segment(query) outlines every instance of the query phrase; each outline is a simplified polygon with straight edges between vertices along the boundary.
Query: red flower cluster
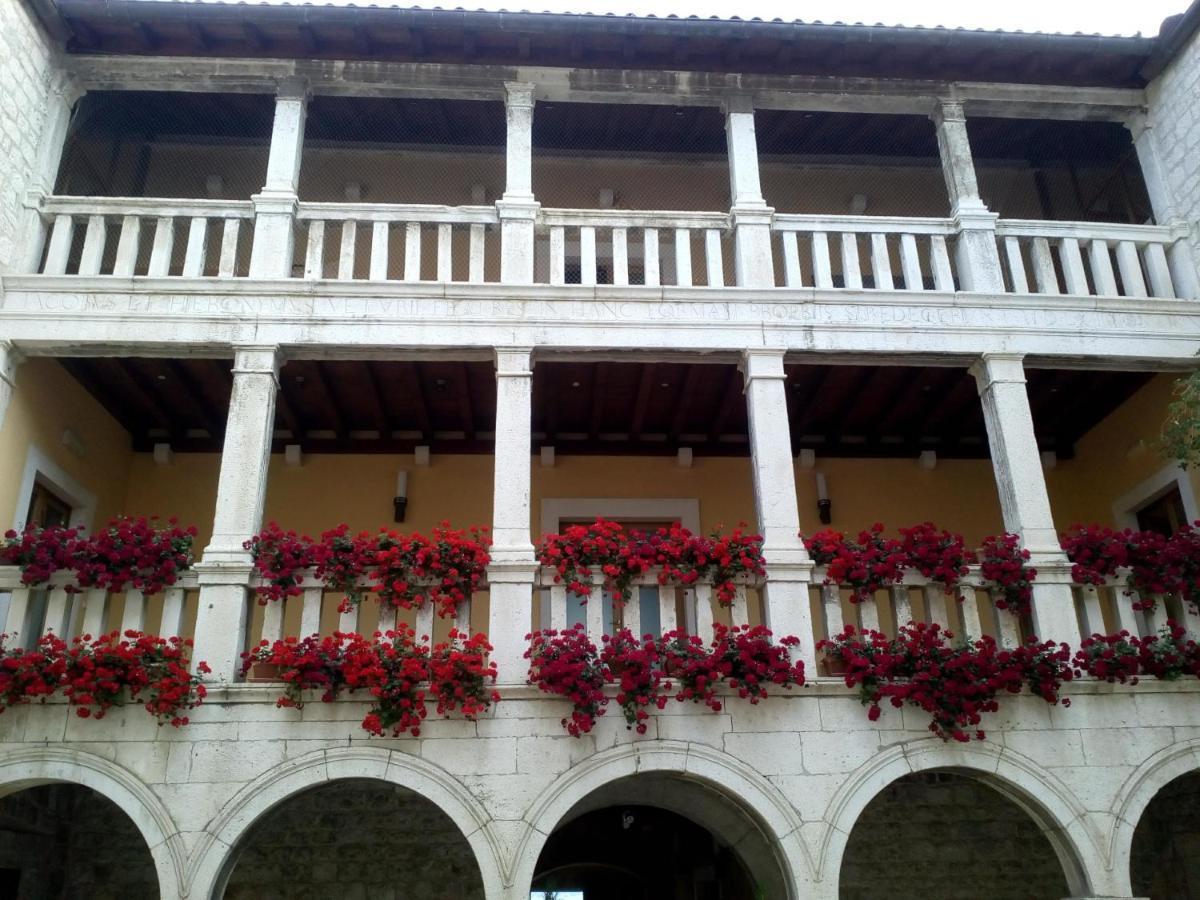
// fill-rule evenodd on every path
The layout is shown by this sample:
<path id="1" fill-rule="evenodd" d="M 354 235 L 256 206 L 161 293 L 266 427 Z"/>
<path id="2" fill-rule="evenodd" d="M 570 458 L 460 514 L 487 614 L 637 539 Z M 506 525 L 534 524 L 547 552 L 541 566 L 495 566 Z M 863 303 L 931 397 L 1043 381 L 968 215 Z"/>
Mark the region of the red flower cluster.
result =
<path id="1" fill-rule="evenodd" d="M 21 533 L 9 530 L 0 546 L 0 564 L 18 565 L 22 572 L 22 584 L 33 585 L 45 583 L 58 571 L 69 570 L 75 572 L 76 584 L 68 586 L 68 590 L 92 587 L 118 591 L 131 587 L 153 594 L 175 583 L 180 572 L 189 568 L 193 560 L 192 547 L 196 532 L 194 527 L 181 527 L 175 518 L 168 519 L 165 527 L 159 527 L 157 518 L 118 516 L 108 521 L 102 529 L 89 538 L 78 528 L 27 526 Z"/>
<path id="2" fill-rule="evenodd" d="M 997 711 L 999 694 L 1019 692 L 1025 687 L 1048 703 L 1057 704 L 1062 683 L 1073 679 L 1069 646 L 1034 640 L 1014 649 L 1000 649 L 992 638 L 986 636 L 969 643 L 951 644 L 952 634 L 935 624 L 910 623 L 893 639 L 877 631 L 857 630 L 851 625 L 838 637 L 820 642 L 817 648 L 846 665 L 845 684 L 859 687 L 863 703 L 869 706 L 868 717 L 873 721 L 880 717 L 882 699 L 899 709 L 906 703 L 931 714 L 930 730 L 944 740 L 969 741 L 971 729 L 978 740 L 985 736 L 978 726 L 984 713 Z"/>
<path id="3" fill-rule="evenodd" d="M 1032 585 L 1037 575 L 1036 569 L 1028 565 L 1030 556 L 1029 551 L 1021 547 L 1019 536 L 1009 533 L 985 538 L 978 553 L 981 576 L 990 591 L 994 605 L 1018 616 L 1028 614 L 1031 609 L 1033 594 Z"/>
<path id="4" fill-rule="evenodd" d="M 804 683 L 803 663 L 791 661 L 788 649 L 799 642 L 793 636 L 773 642 L 770 631 L 761 626 L 728 628 L 716 623 L 712 642 L 707 648 L 700 638 L 676 630 L 657 638 L 648 635 L 639 640 L 626 629 L 613 636 L 605 636 L 599 654 L 581 625 L 561 632 L 536 632 L 531 636 L 529 681 L 545 692 L 569 698 L 573 705 L 572 717 L 562 722 L 569 733 L 576 737 L 591 730 L 597 717 L 603 714 L 608 699 L 603 689 L 608 682 L 617 684 L 616 701 L 622 706 L 627 726 L 645 734 L 650 707 L 665 708 L 672 690 L 676 700 L 702 702 L 717 712 L 723 707 L 716 693 L 723 683 L 736 691 L 739 697 L 754 703 L 767 697 L 770 684 L 786 689 Z"/>
<path id="5" fill-rule="evenodd" d="M 592 525 L 569 526 L 563 533 L 544 535 L 537 549 L 538 563 L 555 570 L 555 582 L 565 582 L 571 592 L 587 598 L 598 581 L 624 605 L 631 597 L 633 580 L 651 570 L 658 569 L 658 583 L 690 585 L 702 580 L 712 580 L 719 603 L 727 607 L 733 603 L 736 593 L 736 581 L 739 576 L 763 576 L 762 536 L 743 532 L 743 525 L 727 534 L 697 535 L 678 524 L 651 532 L 626 528 L 618 523 L 598 518 Z"/>
<path id="6" fill-rule="evenodd" d="M 70 646 L 52 634 L 42 637 L 34 649 L 5 648 L 0 635 L 0 713 L 7 707 L 50 695 L 60 688 L 80 717 L 102 718 L 113 705 L 123 705 L 126 692 L 131 700 L 144 699 L 143 706 L 162 723 L 178 727 L 190 721 L 181 711 L 201 705 L 207 693 L 198 676 L 210 670 L 204 662 L 198 663 L 196 675 L 191 673 L 188 666 L 192 642 L 178 637 L 164 638 L 132 631 L 114 632 L 93 639 L 89 634 L 75 638 Z"/>
<path id="7" fill-rule="evenodd" d="M 366 638 L 358 634 L 338 632 L 328 637 L 289 638 L 271 643 L 264 640 L 258 648 L 243 655 L 243 675 L 260 664 L 277 669 L 286 691 L 276 700 L 277 706 L 300 708 L 304 705 L 304 690 L 322 690 L 321 702 L 332 702 L 344 691 L 366 690 L 374 699 L 361 727 L 379 736 L 389 729 L 395 737 L 406 732 L 416 737 L 427 714 L 427 699 L 435 702 L 438 715 L 460 710 L 467 719 L 475 719 L 500 698 L 486 683 L 497 678 L 496 665 L 485 660 L 492 648 L 483 633 L 468 637 L 452 628 L 448 641 L 432 647 L 418 642 L 412 629 L 401 623 L 396 630 Z"/>
<path id="8" fill-rule="evenodd" d="M 343 610 L 360 601 L 366 593 L 376 593 L 381 603 L 400 608 L 416 608 L 431 601 L 441 616 L 452 616 L 458 604 L 479 587 L 489 562 L 487 529 L 456 530 L 443 523 L 428 537 L 418 533 L 404 535 L 383 528 L 376 536 L 365 532 L 352 535 L 345 524 L 323 533 L 318 541 L 272 524 L 245 544 L 263 581 L 257 592 L 261 603 L 301 594 L 300 582 L 310 568 L 315 578 L 345 595 Z"/>
<path id="9" fill-rule="evenodd" d="M 1076 668 L 1089 675 L 1104 681 L 1136 684 L 1141 676 L 1149 676 L 1162 680 L 1175 680 L 1184 675 L 1200 676 L 1200 645 L 1187 637 L 1186 629 L 1169 621 L 1156 635 L 1142 637 L 1132 636 L 1125 630 L 1113 635 L 1094 634 L 1082 642 L 1074 658 Z"/>
<path id="10" fill-rule="evenodd" d="M 1124 530 L 1119 532 L 1107 527 L 1075 525 L 1061 537 L 1062 547 L 1073 564 L 1072 578 L 1083 584 L 1101 585 L 1119 574 L 1119 570 L 1128 570 L 1128 590 L 1140 595 L 1134 609 L 1153 609 L 1158 597 L 1178 594 L 1195 608 L 1200 604 L 1200 529 L 1198 523 L 1181 528 L 1170 537 L 1151 531 Z"/>

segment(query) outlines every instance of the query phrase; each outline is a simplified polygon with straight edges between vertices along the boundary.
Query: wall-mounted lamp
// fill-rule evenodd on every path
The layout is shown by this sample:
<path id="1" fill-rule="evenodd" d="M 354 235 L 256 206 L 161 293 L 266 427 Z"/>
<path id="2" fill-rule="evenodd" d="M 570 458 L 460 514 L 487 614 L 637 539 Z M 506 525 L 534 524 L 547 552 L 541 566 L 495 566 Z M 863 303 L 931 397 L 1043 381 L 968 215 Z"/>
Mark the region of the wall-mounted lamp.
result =
<path id="1" fill-rule="evenodd" d="M 826 478 L 823 473 L 818 472 L 815 476 L 818 500 L 817 503 L 819 520 L 821 524 L 826 525 L 831 524 L 832 519 L 831 504 L 828 494 L 828 487 Z"/>
<path id="2" fill-rule="evenodd" d="M 397 474 L 396 487 L 395 495 L 393 500 L 394 510 L 394 522 L 401 523 L 405 522 L 406 511 L 408 500 L 407 495 L 408 473 L 406 470 L 399 470 Z"/>

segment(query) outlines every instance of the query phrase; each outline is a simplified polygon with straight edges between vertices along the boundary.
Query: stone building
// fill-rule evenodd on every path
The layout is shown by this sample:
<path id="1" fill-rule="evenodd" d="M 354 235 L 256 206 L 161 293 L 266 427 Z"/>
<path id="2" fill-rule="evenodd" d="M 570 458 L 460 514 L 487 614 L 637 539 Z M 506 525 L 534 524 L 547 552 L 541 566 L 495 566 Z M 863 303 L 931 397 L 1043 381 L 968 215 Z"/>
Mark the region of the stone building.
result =
<path id="1" fill-rule="evenodd" d="M 1020 693 L 985 718 L 986 740 L 942 741 L 913 706 L 868 719 L 856 691 L 823 670 L 815 644 L 850 622 L 891 632 L 910 618 L 1010 642 L 1030 633 L 1076 646 L 1091 632 L 1155 632 L 1168 613 L 1195 630 L 1200 620 L 1183 602 L 1140 613 L 1120 587 L 1076 585 L 1058 534 L 1074 523 L 1160 528 L 1200 518 L 1192 475 L 1162 456 L 1156 441 L 1173 385 L 1200 347 L 1200 56 L 1198 4 L 1150 38 L 1008 33 L 856 25 L 169 0 L 0 0 L 0 519 L 97 527 L 116 513 L 174 516 L 198 527 L 197 564 L 160 595 L 24 587 L 16 567 L 0 568 L 8 646 L 124 626 L 194 638 L 210 693 L 184 728 L 161 727 L 135 704 L 83 719 L 59 696 L 0 715 L 0 897 L 218 898 L 661 898 L 1176 898 L 1200 896 L 1200 690 L 1195 681 L 1071 682 L 1069 709 Z M 358 694 L 281 710 L 278 684 L 243 682 L 239 655 L 261 638 L 388 626 L 388 614 L 369 601 L 349 615 L 319 582 L 273 608 L 252 602 L 257 578 L 243 544 L 270 520 L 305 533 L 390 524 L 404 496 L 404 529 L 490 524 L 494 541 L 485 586 L 458 610 L 457 624 L 489 635 L 502 699 L 478 719 L 430 715 L 418 737 L 369 737 L 359 726 L 369 702 Z M 612 605 L 581 605 L 536 564 L 540 536 L 598 516 L 633 524 L 680 522 L 697 533 L 746 520 L 763 535 L 766 572 L 723 608 L 709 586 L 640 585 L 623 619 L 648 631 L 752 622 L 798 638 L 808 684 L 754 705 L 727 692 L 720 712 L 674 701 L 633 732 L 614 706 L 581 738 L 561 728 L 570 704 L 526 684 L 528 632 L 582 621 L 593 638 L 613 629 Z M 932 521 L 977 543 L 997 532 L 1018 534 L 1038 571 L 1031 617 L 1017 622 L 980 585 L 959 605 L 917 574 L 857 605 L 815 568 L 802 540 L 824 517 L 840 531 Z M 402 616 L 441 638 L 452 624 L 423 610 Z"/>

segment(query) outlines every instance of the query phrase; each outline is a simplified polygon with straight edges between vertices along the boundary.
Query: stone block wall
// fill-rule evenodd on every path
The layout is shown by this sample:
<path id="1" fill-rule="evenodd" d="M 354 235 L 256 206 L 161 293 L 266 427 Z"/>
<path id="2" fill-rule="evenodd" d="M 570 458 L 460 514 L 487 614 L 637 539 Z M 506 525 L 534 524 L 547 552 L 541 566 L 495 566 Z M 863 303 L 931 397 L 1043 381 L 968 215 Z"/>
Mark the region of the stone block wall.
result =
<path id="1" fill-rule="evenodd" d="M 1147 88 L 1149 120 L 1152 125 L 1156 151 L 1175 206 L 1175 216 L 1191 223 L 1193 257 L 1200 266 L 1200 182 L 1200 50 L 1200 31 L 1197 31 L 1166 68 Z"/>

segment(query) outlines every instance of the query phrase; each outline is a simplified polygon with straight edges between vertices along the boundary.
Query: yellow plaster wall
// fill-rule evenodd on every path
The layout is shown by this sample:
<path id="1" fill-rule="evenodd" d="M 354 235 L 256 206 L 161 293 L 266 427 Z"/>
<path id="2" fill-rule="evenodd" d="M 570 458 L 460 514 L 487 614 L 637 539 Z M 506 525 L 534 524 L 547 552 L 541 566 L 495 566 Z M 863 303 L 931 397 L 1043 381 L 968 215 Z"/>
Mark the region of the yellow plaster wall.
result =
<path id="1" fill-rule="evenodd" d="M 123 511 L 132 452 L 130 438 L 124 428 L 103 409 L 71 375 L 52 359 L 33 358 L 23 363 L 18 369 L 15 389 L 0 434 L 0 532 L 10 527 L 18 514 L 24 517 L 27 497 L 17 497 L 30 446 L 35 446 L 98 498 L 94 527 L 116 513 Z M 69 428 L 81 441 L 85 450 L 81 456 L 72 452 L 62 444 L 63 431 Z"/>

